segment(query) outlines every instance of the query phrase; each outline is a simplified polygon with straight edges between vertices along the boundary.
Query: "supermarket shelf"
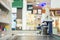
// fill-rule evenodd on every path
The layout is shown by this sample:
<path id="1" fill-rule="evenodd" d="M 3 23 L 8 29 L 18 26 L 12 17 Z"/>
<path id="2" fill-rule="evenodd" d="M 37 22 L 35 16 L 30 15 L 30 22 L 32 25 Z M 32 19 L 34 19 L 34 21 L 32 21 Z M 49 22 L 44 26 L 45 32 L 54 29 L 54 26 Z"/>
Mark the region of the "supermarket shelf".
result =
<path id="1" fill-rule="evenodd" d="M 0 23 L 9 24 L 10 24 L 10 21 L 7 17 L 5 18 L 1 16 L 0 17 Z"/>
<path id="2" fill-rule="evenodd" d="M 3 11 L 1 11 L 2 12 L 0 16 L 0 23 L 10 24 L 9 16 L 6 16 L 9 14 L 5 14 L 5 11 L 7 13 L 11 11 L 10 2 L 7 0 L 0 0 L 0 7 L 1 5 L 0 9 L 2 9 Z M 4 15 L 3 13 L 4 10 L 4 12 Z"/>
<path id="3" fill-rule="evenodd" d="M 4 6 L 2 7 L 4 7 L 8 10 L 10 10 L 9 6 L 1 0 L 0 0 L 0 4 Z"/>
<path id="4" fill-rule="evenodd" d="M 50 8 L 50 10 L 60 10 L 60 8 Z"/>
<path id="5" fill-rule="evenodd" d="M 10 24 L 10 22 L 0 21 L 0 23 L 9 24 Z"/>
<path id="6" fill-rule="evenodd" d="M 10 24 L 10 20 L 9 20 L 6 18 L 4 18 L 0 16 L 1 18 L 0 19 L 0 23 Z"/>

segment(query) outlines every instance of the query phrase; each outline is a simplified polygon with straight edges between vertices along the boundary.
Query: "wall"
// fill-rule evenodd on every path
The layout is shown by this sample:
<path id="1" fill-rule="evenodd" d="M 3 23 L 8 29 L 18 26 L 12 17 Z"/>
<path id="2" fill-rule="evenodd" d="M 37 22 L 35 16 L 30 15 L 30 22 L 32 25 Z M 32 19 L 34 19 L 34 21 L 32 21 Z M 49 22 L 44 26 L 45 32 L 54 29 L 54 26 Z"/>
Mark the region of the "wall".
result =
<path id="1" fill-rule="evenodd" d="M 51 0 L 51 8 L 60 8 L 60 0 Z"/>

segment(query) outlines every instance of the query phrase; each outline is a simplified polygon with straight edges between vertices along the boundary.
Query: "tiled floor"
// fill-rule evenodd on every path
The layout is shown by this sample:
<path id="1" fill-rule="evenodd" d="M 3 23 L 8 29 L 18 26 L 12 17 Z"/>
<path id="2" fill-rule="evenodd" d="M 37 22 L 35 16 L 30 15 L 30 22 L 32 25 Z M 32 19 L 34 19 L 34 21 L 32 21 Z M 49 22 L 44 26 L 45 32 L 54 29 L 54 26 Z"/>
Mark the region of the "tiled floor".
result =
<path id="1" fill-rule="evenodd" d="M 58 40 L 50 36 L 17 36 L 12 40 Z"/>

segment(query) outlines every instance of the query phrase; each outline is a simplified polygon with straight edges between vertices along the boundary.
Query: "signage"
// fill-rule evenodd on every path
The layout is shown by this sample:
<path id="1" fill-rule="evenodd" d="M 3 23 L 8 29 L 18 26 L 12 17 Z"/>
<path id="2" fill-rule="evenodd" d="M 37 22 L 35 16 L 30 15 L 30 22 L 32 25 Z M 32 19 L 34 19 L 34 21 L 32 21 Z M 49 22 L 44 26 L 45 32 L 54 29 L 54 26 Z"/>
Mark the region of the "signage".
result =
<path id="1" fill-rule="evenodd" d="M 23 0 L 18 0 L 20 1 L 15 0 L 12 4 L 12 7 L 18 8 L 22 8 L 23 6 Z"/>
<path id="2" fill-rule="evenodd" d="M 42 7 L 46 6 L 46 4 L 47 3 L 43 2 L 39 4 L 38 5 Z"/>

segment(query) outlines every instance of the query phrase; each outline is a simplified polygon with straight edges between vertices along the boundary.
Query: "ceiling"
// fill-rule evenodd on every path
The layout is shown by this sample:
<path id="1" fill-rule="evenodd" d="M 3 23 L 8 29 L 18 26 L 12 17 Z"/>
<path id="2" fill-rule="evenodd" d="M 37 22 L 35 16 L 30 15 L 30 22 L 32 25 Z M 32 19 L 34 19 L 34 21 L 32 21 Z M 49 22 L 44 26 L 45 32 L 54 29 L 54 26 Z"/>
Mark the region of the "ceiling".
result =
<path id="1" fill-rule="evenodd" d="M 28 3 L 32 3 L 35 2 L 36 0 L 31 0 L 27 0 Z M 38 1 L 39 2 L 42 0 L 37 0 Z"/>
<path id="2" fill-rule="evenodd" d="M 27 0 L 28 3 L 34 3 L 35 1 L 40 2 L 50 2 L 50 0 Z"/>

